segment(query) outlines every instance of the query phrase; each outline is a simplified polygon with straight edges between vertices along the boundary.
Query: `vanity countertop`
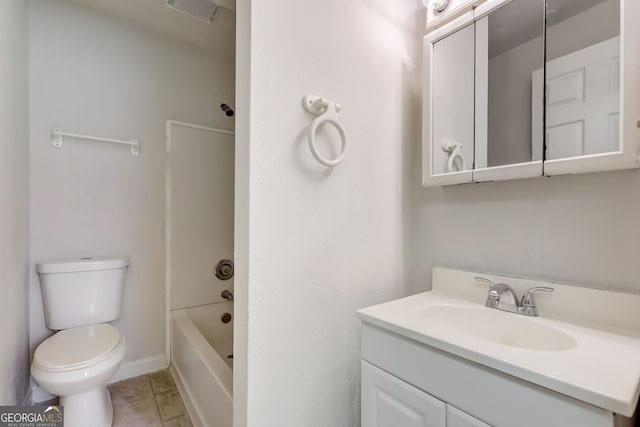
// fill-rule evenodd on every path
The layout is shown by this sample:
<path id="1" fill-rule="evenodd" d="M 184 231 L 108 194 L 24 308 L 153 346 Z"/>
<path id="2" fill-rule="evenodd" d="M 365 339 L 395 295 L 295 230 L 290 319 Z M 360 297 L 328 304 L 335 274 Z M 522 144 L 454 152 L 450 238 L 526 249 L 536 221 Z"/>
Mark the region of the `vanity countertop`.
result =
<path id="1" fill-rule="evenodd" d="M 587 403 L 628 417 L 633 415 L 640 392 L 640 324 L 638 319 L 640 308 L 640 295 L 598 290 L 536 281 L 436 268 L 434 272 L 433 290 L 397 300 L 359 310 L 356 315 L 365 322 L 468 360 L 522 379 Z M 487 289 L 472 279 L 478 275 L 512 284 L 517 291 L 531 286 L 552 286 L 556 292 L 539 297 L 540 317 L 529 317 L 484 307 Z M 485 323 L 495 329 L 504 329 L 505 345 L 500 333 L 483 330 Z M 576 308 L 563 308 L 560 303 L 564 300 L 582 304 Z M 591 310 L 585 310 L 583 305 L 591 305 Z M 548 332 L 552 333 L 546 343 L 545 338 Z M 533 343 L 528 345 L 528 334 Z"/>

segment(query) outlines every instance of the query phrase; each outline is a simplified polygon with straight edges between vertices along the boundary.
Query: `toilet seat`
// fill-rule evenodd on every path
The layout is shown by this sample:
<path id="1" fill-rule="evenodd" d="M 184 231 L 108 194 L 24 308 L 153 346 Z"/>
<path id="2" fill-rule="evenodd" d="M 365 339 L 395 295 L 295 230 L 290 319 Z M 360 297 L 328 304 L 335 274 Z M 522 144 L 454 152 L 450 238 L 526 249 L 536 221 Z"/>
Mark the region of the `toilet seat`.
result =
<path id="1" fill-rule="evenodd" d="M 108 358 L 123 345 L 124 339 L 118 330 L 107 323 L 95 325 L 78 327 L 60 331 L 44 341 L 37 348 L 34 354 L 33 364 L 43 370 L 51 372 L 60 372 L 81 369 L 95 365 Z"/>

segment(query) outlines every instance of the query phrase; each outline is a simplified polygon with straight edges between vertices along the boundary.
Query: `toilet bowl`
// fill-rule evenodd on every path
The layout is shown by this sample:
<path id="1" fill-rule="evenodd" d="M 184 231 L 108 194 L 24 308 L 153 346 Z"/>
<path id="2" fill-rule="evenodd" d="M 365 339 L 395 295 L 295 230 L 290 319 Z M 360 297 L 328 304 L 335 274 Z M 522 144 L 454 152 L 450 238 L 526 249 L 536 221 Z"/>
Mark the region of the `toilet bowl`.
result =
<path id="1" fill-rule="evenodd" d="M 59 332 L 46 340 L 36 349 L 31 370 L 32 376 L 46 390 L 61 397 L 60 404 L 64 406 L 64 416 L 65 426 L 85 425 L 89 419 L 92 426 L 112 426 L 112 409 L 109 394 L 106 388 L 106 383 L 117 370 L 126 352 L 126 342 L 117 329 L 107 324 L 100 324 L 69 329 Z"/>
<path id="2" fill-rule="evenodd" d="M 35 381 L 45 390 L 60 397 L 60 403 L 64 408 L 64 427 L 110 427 L 113 419 L 113 408 L 106 384 L 117 370 L 126 354 L 127 346 L 125 339 L 117 329 L 106 322 L 119 318 L 121 313 L 125 270 L 128 265 L 128 257 L 55 260 L 37 264 L 44 300 L 46 322 L 49 329 L 59 331 L 43 341 L 36 349 L 31 367 L 31 373 Z"/>

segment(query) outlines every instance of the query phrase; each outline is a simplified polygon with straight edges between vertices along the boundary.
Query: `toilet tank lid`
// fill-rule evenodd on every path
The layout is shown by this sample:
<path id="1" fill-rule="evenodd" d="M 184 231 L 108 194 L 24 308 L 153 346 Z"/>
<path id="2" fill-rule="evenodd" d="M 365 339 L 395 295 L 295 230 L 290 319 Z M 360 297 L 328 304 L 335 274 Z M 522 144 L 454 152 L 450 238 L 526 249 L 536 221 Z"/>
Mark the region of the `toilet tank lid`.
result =
<path id="1" fill-rule="evenodd" d="M 112 256 L 110 257 L 90 257 L 74 258 L 58 259 L 39 262 L 36 265 L 36 271 L 39 273 L 64 273 L 113 269 L 127 267 L 129 264 L 129 256 Z"/>

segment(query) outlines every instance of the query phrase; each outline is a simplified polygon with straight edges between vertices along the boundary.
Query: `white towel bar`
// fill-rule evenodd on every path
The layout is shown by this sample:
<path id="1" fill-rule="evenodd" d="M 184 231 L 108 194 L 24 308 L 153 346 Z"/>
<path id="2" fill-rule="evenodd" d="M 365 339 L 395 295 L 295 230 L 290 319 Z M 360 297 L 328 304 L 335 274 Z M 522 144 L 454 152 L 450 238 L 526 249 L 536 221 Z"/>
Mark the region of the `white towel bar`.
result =
<path id="1" fill-rule="evenodd" d="M 64 132 L 59 128 L 54 128 L 51 133 L 51 142 L 53 147 L 57 148 L 61 148 L 63 144 L 63 137 L 68 137 L 76 139 L 93 140 L 91 141 L 107 142 L 128 145 L 131 147 L 131 155 L 135 157 L 139 156 L 139 143 L 137 139 L 132 139 L 128 141 L 84 135 Z"/>

